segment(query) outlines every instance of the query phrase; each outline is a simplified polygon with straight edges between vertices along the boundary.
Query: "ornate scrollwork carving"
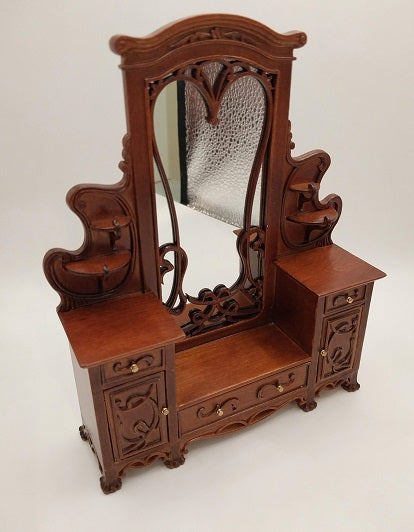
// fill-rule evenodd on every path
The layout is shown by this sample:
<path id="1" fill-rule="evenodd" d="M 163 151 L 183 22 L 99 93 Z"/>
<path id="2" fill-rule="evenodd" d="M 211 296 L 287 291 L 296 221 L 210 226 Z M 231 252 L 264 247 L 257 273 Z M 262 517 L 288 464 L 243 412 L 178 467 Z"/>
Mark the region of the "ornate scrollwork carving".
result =
<path id="1" fill-rule="evenodd" d="M 127 469 L 133 469 L 145 467 L 151 464 L 158 459 L 167 460 L 169 455 L 168 452 L 155 451 L 135 459 L 133 461 L 129 462 L 121 469 L 119 473 L 120 475 L 124 474 Z"/>
<path id="2" fill-rule="evenodd" d="M 296 377 L 294 372 L 291 372 L 288 376 L 288 380 L 283 382 L 278 379 L 273 383 L 268 383 L 263 385 L 258 389 L 256 394 L 258 399 L 262 399 L 270 393 L 274 397 L 274 392 L 278 392 L 279 394 L 285 391 L 285 387 L 290 385 L 294 383 Z"/>
<path id="3" fill-rule="evenodd" d="M 290 151 L 294 147 L 289 122 L 287 162 L 291 168 L 290 174 L 287 180 L 282 207 L 281 232 L 284 243 L 289 248 L 296 248 L 305 249 L 332 244 L 331 234 L 340 216 L 342 208 L 342 202 L 340 197 L 334 194 L 328 195 L 324 200 L 319 200 L 319 189 L 321 181 L 330 164 L 330 156 L 322 150 L 315 150 L 298 157 L 292 157 Z"/>
<path id="4" fill-rule="evenodd" d="M 324 379 L 351 368 L 352 366 L 355 349 L 355 343 L 358 327 L 360 314 L 359 311 L 353 314 L 335 319 L 329 319 L 327 322 L 326 343 L 324 347 L 325 355 L 320 358 L 319 369 L 319 379 Z"/>
<path id="5" fill-rule="evenodd" d="M 130 361 L 124 363 L 119 361 L 114 363 L 112 367 L 114 373 L 119 373 L 124 371 L 130 368 L 131 364 L 139 365 L 140 363 L 144 363 L 148 368 L 152 365 L 154 361 L 154 356 L 150 354 L 146 354 L 134 359 L 128 360 Z"/>
<path id="6" fill-rule="evenodd" d="M 212 289 L 203 288 L 196 297 L 184 293 L 182 287 L 187 264 L 187 256 L 181 246 L 178 223 L 173 198 L 166 173 L 161 160 L 155 138 L 153 138 L 153 154 L 164 188 L 170 212 L 173 241 L 162 245 L 159 250 L 160 277 L 161 281 L 168 272 L 173 272 L 172 288 L 165 305 L 172 314 L 180 314 L 187 310 L 188 301 L 188 321 L 181 325 L 187 335 L 195 335 L 208 330 L 253 317 L 260 312 L 262 296 L 262 261 L 265 243 L 265 229 L 251 225 L 252 209 L 258 178 L 269 136 L 273 102 L 273 92 L 276 81 L 276 75 L 267 73 L 244 62 L 236 60 L 220 60 L 222 67 L 213 81 L 204 68 L 213 61 L 202 61 L 171 72 L 165 78 L 148 81 L 152 113 L 157 96 L 166 85 L 175 81 L 185 81 L 194 84 L 206 103 L 208 121 L 214 125 L 218 125 L 218 113 L 222 99 L 231 84 L 242 77 L 251 76 L 259 80 L 264 90 L 267 108 L 262 134 L 262 139 L 258 146 L 248 183 L 245 204 L 245 217 L 243 227 L 239 232 L 236 244 L 241 266 L 238 279 L 230 288 L 221 284 Z M 174 254 L 174 262 L 165 258 L 170 251 Z"/>
<path id="7" fill-rule="evenodd" d="M 211 411 L 207 411 L 206 407 L 200 407 L 197 411 L 197 418 L 204 418 L 212 416 L 217 416 L 221 417 L 223 415 L 228 413 L 226 411 L 229 406 L 230 410 L 230 414 L 237 410 L 240 400 L 235 397 L 234 398 L 230 398 L 226 400 L 222 403 L 216 405 Z"/>
<path id="8" fill-rule="evenodd" d="M 187 454 L 189 444 L 198 440 L 223 435 L 236 431 L 263 420 L 291 402 L 295 401 L 298 396 L 296 396 L 281 403 L 279 402 L 275 403 L 275 399 L 271 402 L 267 402 L 261 406 L 255 407 L 253 414 L 251 409 L 244 412 L 236 413 L 227 423 L 223 422 L 213 430 L 207 430 L 203 433 L 189 439 L 182 444 L 181 451 L 183 454 Z"/>
<path id="9" fill-rule="evenodd" d="M 161 245 L 159 249 L 160 273 L 162 283 L 165 275 L 168 271 L 173 271 L 174 277 L 172 288 L 165 305 L 172 313 L 177 314 L 181 313 L 185 307 L 186 303 L 186 296 L 184 293 L 182 285 L 188 262 L 187 254 L 181 246 L 170 243 Z M 174 252 L 174 264 L 164 257 L 169 252 Z"/>
<path id="10" fill-rule="evenodd" d="M 174 49 L 185 45 L 206 40 L 217 40 L 219 39 L 234 40 L 245 43 L 252 44 L 256 44 L 255 40 L 243 33 L 238 31 L 227 30 L 223 28 L 215 27 L 213 28 L 209 28 L 204 31 L 199 31 L 191 33 L 178 41 L 175 42 L 170 45 L 170 48 Z"/>
<path id="11" fill-rule="evenodd" d="M 85 233 L 84 243 L 79 249 L 73 252 L 61 249 L 52 249 L 45 256 L 43 264 L 45 274 L 50 284 L 61 295 L 61 303 L 57 310 L 64 311 L 103 300 L 121 290 L 128 281 L 135 266 L 136 260 L 137 239 L 133 213 L 128 198 L 127 192 L 131 179 L 130 138 L 125 134 L 123 141 L 123 160 L 119 165 L 124 174 L 123 178 L 118 184 L 105 186 L 89 185 L 77 185 L 67 193 L 67 202 L 72 211 L 79 217 L 84 227 Z"/>
<path id="12" fill-rule="evenodd" d="M 150 438 L 154 430 L 158 428 L 160 421 L 157 402 L 154 398 L 156 393 L 156 383 L 151 383 L 145 393 L 134 393 L 123 398 L 119 397 L 115 397 L 113 404 L 114 417 L 117 425 L 118 440 L 120 444 L 122 457 L 125 457 L 130 454 L 144 449 L 147 445 Z"/>
<path id="13" fill-rule="evenodd" d="M 346 384 L 349 380 L 349 378 L 339 378 L 341 379 L 334 380 L 317 386 L 315 392 L 315 396 L 319 396 L 322 391 L 325 390 L 331 390 L 336 388 L 339 386 Z"/>

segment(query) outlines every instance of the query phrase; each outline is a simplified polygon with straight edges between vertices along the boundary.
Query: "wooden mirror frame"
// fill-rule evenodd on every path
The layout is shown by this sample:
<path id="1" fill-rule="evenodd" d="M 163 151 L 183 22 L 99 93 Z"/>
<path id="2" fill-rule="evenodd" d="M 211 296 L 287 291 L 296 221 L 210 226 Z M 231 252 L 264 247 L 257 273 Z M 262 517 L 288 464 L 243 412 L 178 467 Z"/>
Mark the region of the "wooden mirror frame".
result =
<path id="1" fill-rule="evenodd" d="M 84 225 L 85 239 L 78 251 L 50 250 L 43 261 L 47 279 L 62 299 L 57 311 L 70 341 L 80 398 L 83 422 L 80 435 L 91 443 L 103 472 L 101 485 L 106 494 L 120 488 L 120 476 L 129 467 L 141 467 L 160 457 L 171 467 L 179 465 L 190 441 L 235 430 L 264 418 L 288 402 L 295 401 L 307 412 L 316 406 L 315 396 L 323 389 L 341 385 L 350 392 L 358 388 L 356 378 L 373 281 L 386 275 L 333 244 L 330 236 L 341 214 L 342 200 L 333 194 L 320 201 L 318 194 L 320 183 L 330 163 L 329 155 L 319 149 L 294 158 L 288 114 L 293 50 L 307 43 L 303 32 L 280 34 L 255 21 L 239 16 L 217 14 L 193 17 L 172 24 L 143 39 L 116 35 L 110 40 L 111 49 L 121 57 L 128 131 L 123 140 L 122 180 L 111 186 L 77 185 L 68 192 L 67 203 Z M 160 248 L 158 243 L 153 161 L 154 154 L 152 112 L 153 103 L 160 90 L 171 81 L 187 79 L 190 65 L 192 80 L 208 102 L 208 120 L 215 124 L 225 86 L 238 75 L 253 75 L 261 82 L 267 97 L 267 116 L 245 203 L 253 203 L 254 181 L 262 168 L 263 214 L 260 226 L 252 226 L 247 208 L 243 227 L 238 231 L 237 246 L 241 262 L 240 276 L 235 286 L 201 290 L 197 298 L 189 299 L 181 288 L 187 260 L 180 243 L 179 230 L 171 196 L 169 200 L 174 240 Z M 124 419 L 139 436 L 129 439 L 119 431 L 118 420 L 141 402 L 152 407 L 150 418 Z M 220 383 L 199 397 L 193 394 L 199 383 L 191 380 L 197 364 Z M 225 64 L 222 76 L 211 88 L 200 71 L 203 63 L 216 60 Z M 174 300 L 163 306 L 161 302 L 161 281 L 166 270 L 174 268 Z M 245 365 L 251 356 L 256 373 L 245 372 L 231 385 L 232 368 L 225 366 L 234 355 Z M 246 383 L 255 388 L 255 400 L 246 403 Z M 261 257 L 261 267 L 255 271 L 250 268 L 252 254 Z M 207 365 L 214 353 L 213 367 L 220 366 L 220 377 Z M 164 259 L 168 250 L 175 254 L 175 264 Z M 183 324 L 181 313 L 190 306 L 189 319 Z M 192 426 L 189 420 L 194 414 L 198 421 Z M 328 351 L 336 343 L 335 354 Z M 212 415 L 215 421 L 202 421 Z M 222 395 L 228 389 L 234 393 Z"/>

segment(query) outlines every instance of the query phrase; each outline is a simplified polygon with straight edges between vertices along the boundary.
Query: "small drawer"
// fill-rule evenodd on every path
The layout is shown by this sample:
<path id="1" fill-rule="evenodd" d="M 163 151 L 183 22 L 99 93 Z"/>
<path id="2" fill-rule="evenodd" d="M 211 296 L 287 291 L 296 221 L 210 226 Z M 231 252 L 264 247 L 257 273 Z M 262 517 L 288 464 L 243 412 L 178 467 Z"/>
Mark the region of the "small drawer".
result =
<path id="1" fill-rule="evenodd" d="M 365 294 L 365 285 L 355 287 L 351 288 L 332 294 L 328 295 L 325 302 L 325 312 L 328 312 L 347 307 L 354 304 L 359 303 L 364 300 Z"/>
<path id="2" fill-rule="evenodd" d="M 284 395 L 300 388 L 307 384 L 309 363 L 304 365 L 292 368 L 288 370 L 254 382 L 236 389 L 231 392 L 225 393 L 184 409 L 178 412 L 180 433 L 182 435 L 226 418 L 233 414 L 238 413 L 246 409 Z"/>
<path id="3" fill-rule="evenodd" d="M 130 377 L 135 377 L 147 374 L 155 370 L 162 368 L 164 359 L 164 349 L 156 349 L 136 355 L 133 355 L 102 365 L 102 378 L 103 382 L 110 382 Z"/>

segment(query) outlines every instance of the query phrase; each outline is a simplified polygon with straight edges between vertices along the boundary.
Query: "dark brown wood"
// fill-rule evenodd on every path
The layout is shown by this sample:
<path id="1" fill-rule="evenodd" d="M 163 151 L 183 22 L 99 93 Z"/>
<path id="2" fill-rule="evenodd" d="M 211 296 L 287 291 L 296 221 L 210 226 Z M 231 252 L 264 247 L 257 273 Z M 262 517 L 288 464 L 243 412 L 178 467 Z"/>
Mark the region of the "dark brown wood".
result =
<path id="1" fill-rule="evenodd" d="M 91 306 L 83 307 L 67 312 L 60 312 L 59 316 L 73 350 L 81 367 L 89 367 L 103 364 L 107 361 L 122 357 L 135 355 L 147 350 L 173 343 L 185 335 L 152 293 L 147 293 L 128 296 Z"/>
<path id="2" fill-rule="evenodd" d="M 177 403 L 179 407 L 192 402 L 244 384 L 248 382 L 307 361 L 309 356 L 294 343 L 273 324 L 269 324 L 264 326 L 252 329 L 211 342 L 180 353 L 176 357 Z M 226 371 L 222 370 L 225 363 Z"/>
<path id="3" fill-rule="evenodd" d="M 334 244 L 298 254 L 281 257 L 276 263 L 278 267 L 311 291 L 319 296 L 367 283 L 385 277 L 385 273 Z"/>
<path id="4" fill-rule="evenodd" d="M 294 158 L 291 153 L 294 146 L 288 117 L 293 50 L 306 44 L 305 33 L 279 34 L 252 20 L 238 16 L 215 14 L 194 17 L 171 24 L 146 38 L 116 36 L 111 39 L 111 49 L 121 56 L 128 130 L 123 140 L 122 181 L 112 186 L 78 185 L 68 192 L 67 203 L 83 224 L 86 239 L 78 250 L 51 249 L 44 258 L 45 275 L 62 300 L 57 310 L 70 344 L 82 418 L 80 434 L 96 454 L 102 474 L 100 481 L 103 493 L 112 493 L 122 486 L 121 478 L 129 468 L 145 467 L 160 459 L 170 468 L 181 466 L 190 442 L 239 430 L 267 417 L 292 401 L 307 412 L 317 407 L 316 398 L 324 390 L 341 386 L 349 392 L 359 389 L 357 378 L 373 283 L 386 274 L 332 243 L 332 232 L 341 215 L 342 201 L 335 193 L 319 199 L 320 183 L 330 165 L 330 155 L 319 149 Z M 224 97 L 234 83 L 246 76 L 254 77 L 264 95 L 265 109 L 261 136 L 247 182 L 243 222 L 236 231 L 241 271 L 232 286 L 203 287 L 197 295 L 188 296 L 182 288 L 188 260 L 180 238 L 180 225 L 153 127 L 154 106 L 164 87 L 175 81 L 190 83 L 204 99 L 208 126 L 217 127 Z M 154 163 L 164 186 L 171 222 L 171 242 L 159 242 L 154 181 Z M 220 244 L 209 240 L 209 235 L 199 234 L 211 256 L 220 258 Z M 165 274 L 175 276 L 169 296 L 161 302 L 161 285 Z M 260 217 L 252 224 L 253 203 L 261 175 Z M 213 82 L 207 72 L 212 63 L 220 67 Z"/>

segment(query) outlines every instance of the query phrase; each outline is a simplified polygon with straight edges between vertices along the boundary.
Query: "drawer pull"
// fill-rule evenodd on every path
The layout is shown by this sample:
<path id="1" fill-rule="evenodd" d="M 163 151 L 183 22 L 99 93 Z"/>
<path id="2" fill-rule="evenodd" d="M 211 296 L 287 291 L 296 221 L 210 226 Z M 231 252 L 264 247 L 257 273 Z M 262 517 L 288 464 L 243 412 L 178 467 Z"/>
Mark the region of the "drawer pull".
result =
<path id="1" fill-rule="evenodd" d="M 135 374 L 135 373 L 139 372 L 139 367 L 136 363 L 132 363 L 130 366 L 130 369 L 131 373 Z"/>
<path id="2" fill-rule="evenodd" d="M 350 296 L 349 295 L 346 299 L 347 303 L 350 304 L 354 302 L 354 299 Z"/>
<path id="3" fill-rule="evenodd" d="M 201 419 L 211 416 L 215 416 L 222 417 L 227 409 L 232 413 L 238 408 L 240 400 L 235 397 L 226 400 L 220 404 L 216 404 L 211 410 L 207 410 L 205 406 L 198 408 L 197 413 L 197 417 Z"/>
<path id="4" fill-rule="evenodd" d="M 161 413 L 165 416 L 167 416 L 169 413 L 169 409 L 166 407 L 164 407 L 161 411 Z"/>
<path id="5" fill-rule="evenodd" d="M 326 357 L 328 353 L 328 351 L 324 349 L 323 348 L 320 352 L 320 354 L 322 357 Z"/>
<path id="6" fill-rule="evenodd" d="M 282 385 L 278 385 L 277 388 L 277 389 L 281 394 L 284 390 L 284 387 Z"/>

